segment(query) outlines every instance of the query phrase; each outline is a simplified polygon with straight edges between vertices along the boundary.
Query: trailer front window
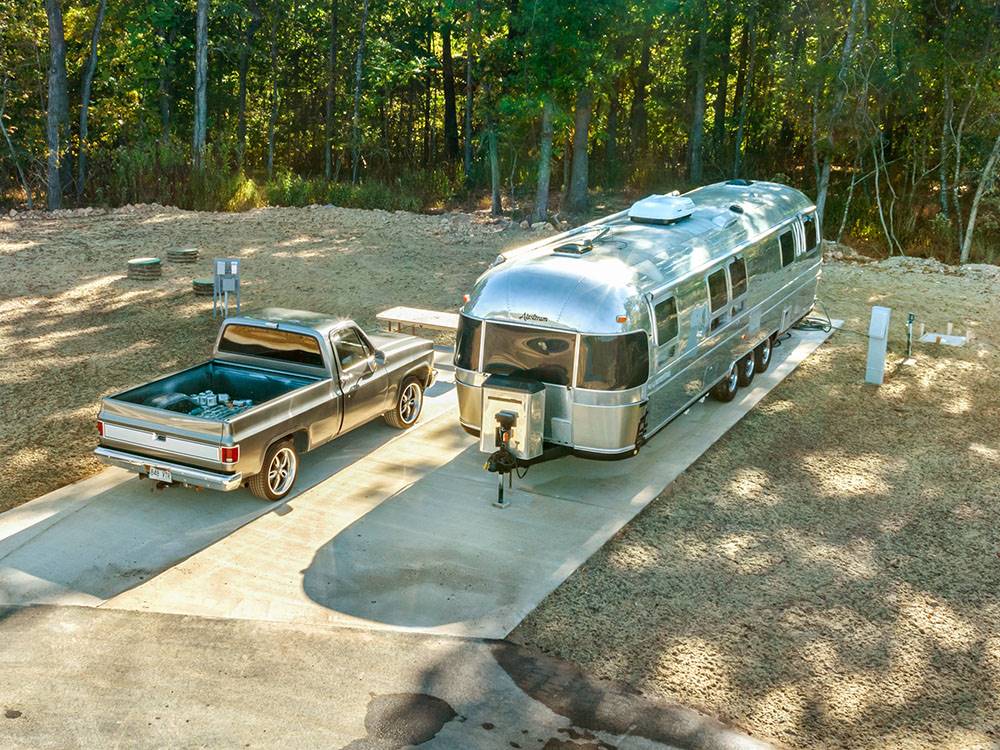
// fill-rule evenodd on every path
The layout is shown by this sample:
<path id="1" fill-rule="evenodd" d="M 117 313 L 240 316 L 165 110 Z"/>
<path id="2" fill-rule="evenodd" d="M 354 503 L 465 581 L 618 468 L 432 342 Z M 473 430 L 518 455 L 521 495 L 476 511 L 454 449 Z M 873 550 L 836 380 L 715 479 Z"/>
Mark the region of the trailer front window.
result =
<path id="1" fill-rule="evenodd" d="M 639 387 L 649 379 L 649 368 L 648 338 L 645 332 L 638 331 L 622 335 L 609 335 L 605 336 L 589 335 L 581 336 L 577 382 L 577 387 L 595 390 L 616 391 Z"/>
<path id="2" fill-rule="evenodd" d="M 456 367 L 468 370 L 477 370 L 479 366 L 482 328 L 482 321 L 460 314 L 457 331 L 455 356 L 454 363 Z"/>
<path id="3" fill-rule="evenodd" d="M 482 369 L 486 373 L 518 377 L 558 385 L 569 385 L 572 373 L 575 348 L 575 335 L 571 334 L 489 322 L 485 329 L 485 340 Z"/>

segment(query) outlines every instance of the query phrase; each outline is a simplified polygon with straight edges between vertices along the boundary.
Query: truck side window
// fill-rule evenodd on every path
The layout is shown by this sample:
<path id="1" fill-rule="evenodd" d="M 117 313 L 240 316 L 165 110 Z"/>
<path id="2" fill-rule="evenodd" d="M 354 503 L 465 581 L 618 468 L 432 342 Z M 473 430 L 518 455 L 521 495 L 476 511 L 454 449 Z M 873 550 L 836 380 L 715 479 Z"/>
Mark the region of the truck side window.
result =
<path id="1" fill-rule="evenodd" d="M 346 328 L 334 334 L 332 341 L 340 364 L 341 372 L 368 359 L 369 353 L 367 348 L 354 328 Z"/>
<path id="2" fill-rule="evenodd" d="M 795 255 L 795 247 L 794 236 L 792 230 L 788 229 L 780 235 L 779 239 L 780 243 L 782 266 L 787 266 L 793 262 Z"/>
<path id="3" fill-rule="evenodd" d="M 747 271 L 745 262 L 743 258 L 737 258 L 730 264 L 730 276 L 733 299 L 737 299 L 746 293 L 748 287 L 747 282 Z"/>
<path id="4" fill-rule="evenodd" d="M 667 356 L 672 357 L 676 351 L 676 339 L 678 335 L 678 313 L 675 297 L 669 297 L 656 303 L 654 308 L 657 336 L 657 346 L 662 347 L 671 343 L 670 349 Z"/>

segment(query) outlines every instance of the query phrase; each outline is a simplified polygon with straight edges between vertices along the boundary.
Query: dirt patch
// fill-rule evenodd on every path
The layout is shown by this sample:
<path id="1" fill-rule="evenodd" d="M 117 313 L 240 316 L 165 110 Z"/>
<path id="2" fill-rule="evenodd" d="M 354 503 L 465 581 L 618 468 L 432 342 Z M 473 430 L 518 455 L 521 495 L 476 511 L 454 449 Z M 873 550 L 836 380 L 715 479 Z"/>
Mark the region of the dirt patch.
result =
<path id="1" fill-rule="evenodd" d="M 4 365 L 0 373 L 0 511 L 101 470 L 90 454 L 97 440 L 94 425 L 99 398 L 209 357 L 218 322 L 211 318 L 211 298 L 194 297 L 191 279 L 210 276 L 212 257 L 242 257 L 244 311 L 271 306 L 309 309 L 354 317 L 363 325 L 374 328 L 376 312 L 398 304 L 454 310 L 477 277 L 503 248 L 529 241 L 538 235 L 479 214 L 420 215 L 334 208 L 264 209 L 241 214 L 198 213 L 156 206 L 130 206 L 108 212 L 89 209 L 17 214 L 16 218 L 0 218 L 0 354 Z M 202 259 L 194 265 L 164 263 L 161 279 L 143 282 L 125 279 L 126 260 L 140 256 L 165 257 L 170 248 L 199 247 Z"/>
<path id="2" fill-rule="evenodd" d="M 542 604 L 512 635 L 512 640 L 573 661 L 595 676 L 622 681 L 650 695 L 702 708 L 753 733 L 793 747 L 994 748 L 1000 735 L 1000 538 L 1000 303 L 1000 285 L 981 276 L 931 273 L 897 262 L 862 265 L 832 263 L 823 268 L 820 297 L 833 316 L 845 319 L 850 330 L 836 334 L 628 526 Z M 891 373 L 881 389 L 863 384 L 867 322 L 871 304 L 892 306 Z M 907 311 L 932 330 L 944 330 L 948 321 L 977 333 L 968 347 L 917 346 L 918 367 L 901 367 Z"/>

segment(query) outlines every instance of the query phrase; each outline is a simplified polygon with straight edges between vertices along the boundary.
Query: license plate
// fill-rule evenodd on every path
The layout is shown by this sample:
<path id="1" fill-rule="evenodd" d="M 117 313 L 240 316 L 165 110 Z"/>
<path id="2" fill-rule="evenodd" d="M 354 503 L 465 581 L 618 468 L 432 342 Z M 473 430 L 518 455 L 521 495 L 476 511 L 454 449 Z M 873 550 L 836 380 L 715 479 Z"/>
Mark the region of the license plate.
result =
<path id="1" fill-rule="evenodd" d="M 154 467 L 150 466 L 148 472 L 149 478 L 155 480 L 169 483 L 172 482 L 172 476 L 169 470 Z"/>

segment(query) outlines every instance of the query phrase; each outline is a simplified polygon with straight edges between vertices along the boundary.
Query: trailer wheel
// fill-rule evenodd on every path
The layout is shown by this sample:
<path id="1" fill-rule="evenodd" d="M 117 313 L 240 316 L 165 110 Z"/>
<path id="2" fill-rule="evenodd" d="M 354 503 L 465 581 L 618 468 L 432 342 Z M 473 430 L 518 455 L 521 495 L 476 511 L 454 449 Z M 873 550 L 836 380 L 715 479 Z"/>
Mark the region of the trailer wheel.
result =
<path id="1" fill-rule="evenodd" d="M 749 386 L 752 382 L 756 373 L 756 359 L 754 353 L 751 352 L 746 355 L 737 363 L 738 373 L 738 386 L 745 387 Z"/>
<path id="2" fill-rule="evenodd" d="M 407 378 L 401 383 L 394 408 L 384 414 L 384 419 L 389 425 L 399 429 L 407 429 L 415 424 L 419 417 L 422 410 L 423 400 L 423 386 L 419 378 L 411 376 Z"/>
<path id="3" fill-rule="evenodd" d="M 755 362 L 756 372 L 761 373 L 765 372 L 768 368 L 771 362 L 772 354 L 772 338 L 768 337 L 754 349 L 753 355 Z"/>
<path id="4" fill-rule="evenodd" d="M 292 440 L 285 440 L 271 446 L 265 454 L 261 472 L 251 477 L 249 481 L 249 489 L 256 497 L 273 502 L 280 500 L 290 492 L 296 480 L 299 462 L 297 453 Z"/>
<path id="5" fill-rule="evenodd" d="M 711 391 L 711 395 L 717 400 L 721 402 L 729 402 L 733 400 L 739 387 L 739 363 L 734 363 L 726 377 L 714 386 Z"/>

